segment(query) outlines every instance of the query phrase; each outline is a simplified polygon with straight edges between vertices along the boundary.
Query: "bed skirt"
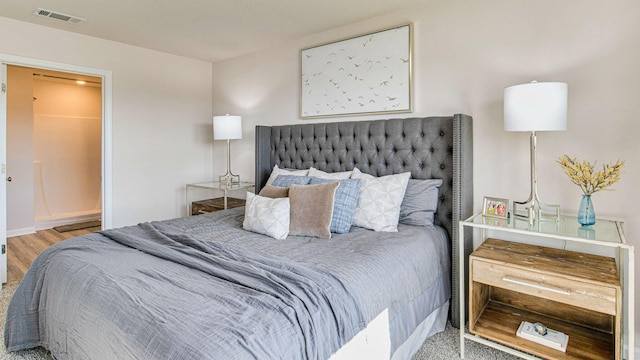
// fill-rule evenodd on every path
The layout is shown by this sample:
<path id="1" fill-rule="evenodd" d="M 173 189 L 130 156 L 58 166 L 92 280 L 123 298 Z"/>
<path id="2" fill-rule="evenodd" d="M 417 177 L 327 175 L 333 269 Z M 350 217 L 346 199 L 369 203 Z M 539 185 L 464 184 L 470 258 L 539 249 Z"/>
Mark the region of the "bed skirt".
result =
<path id="1" fill-rule="evenodd" d="M 391 344 L 389 327 L 388 310 L 383 311 L 352 339 L 337 352 L 331 356 L 330 360 L 346 360 L 358 358 L 364 358 L 372 360 L 406 360 L 411 359 L 416 352 L 420 349 L 426 339 L 435 334 L 444 331 L 446 326 L 449 308 L 449 300 L 447 302 L 430 313 L 417 327 L 404 343 L 400 345 L 392 355 L 390 355 Z"/>

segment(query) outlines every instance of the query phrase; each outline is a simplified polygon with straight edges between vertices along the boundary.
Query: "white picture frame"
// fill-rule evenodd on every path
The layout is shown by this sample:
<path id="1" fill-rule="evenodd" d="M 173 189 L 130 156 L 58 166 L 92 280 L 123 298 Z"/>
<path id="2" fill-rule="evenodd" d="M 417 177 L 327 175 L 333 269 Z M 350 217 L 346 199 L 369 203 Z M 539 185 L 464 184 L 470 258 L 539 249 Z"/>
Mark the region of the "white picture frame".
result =
<path id="1" fill-rule="evenodd" d="M 486 197 L 485 195 L 483 202 L 482 215 L 487 217 L 491 217 L 504 219 L 508 219 L 509 215 L 508 211 L 509 201 L 508 199 L 491 197 Z"/>
<path id="2" fill-rule="evenodd" d="M 410 23 L 304 49 L 300 53 L 301 72 L 300 79 L 300 115 L 301 119 L 369 114 L 412 112 L 412 67 L 413 27 Z"/>

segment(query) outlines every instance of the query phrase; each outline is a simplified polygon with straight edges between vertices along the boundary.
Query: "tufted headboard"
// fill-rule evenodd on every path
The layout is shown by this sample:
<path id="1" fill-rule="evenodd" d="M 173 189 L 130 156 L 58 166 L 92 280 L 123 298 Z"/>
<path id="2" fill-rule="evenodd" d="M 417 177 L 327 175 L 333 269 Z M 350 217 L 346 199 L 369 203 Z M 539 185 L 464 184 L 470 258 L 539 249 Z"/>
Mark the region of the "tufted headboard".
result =
<path id="1" fill-rule="evenodd" d="M 472 131 L 472 120 L 470 116 L 457 114 L 453 116 L 345 122 L 256 127 L 256 147 L 255 174 L 256 194 L 263 188 L 275 164 L 281 168 L 306 169 L 313 167 L 328 172 L 348 171 L 356 167 L 363 172 L 378 176 L 407 172 L 411 172 L 413 179 L 444 179 L 439 192 L 439 203 L 434 222 L 446 229 L 452 242 L 452 302 L 451 306 L 452 324 L 458 324 L 458 231 L 458 221 L 473 215 L 473 199 L 472 162 L 473 156 Z M 470 250 L 471 237 L 465 240 Z"/>

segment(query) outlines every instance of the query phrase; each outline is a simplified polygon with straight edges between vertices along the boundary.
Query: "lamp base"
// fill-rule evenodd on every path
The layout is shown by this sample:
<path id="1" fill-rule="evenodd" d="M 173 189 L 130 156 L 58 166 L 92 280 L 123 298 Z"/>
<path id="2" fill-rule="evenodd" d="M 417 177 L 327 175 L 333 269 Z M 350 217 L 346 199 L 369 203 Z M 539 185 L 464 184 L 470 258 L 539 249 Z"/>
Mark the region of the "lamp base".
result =
<path id="1" fill-rule="evenodd" d="M 227 188 L 228 186 L 229 188 L 232 184 L 236 184 L 240 183 L 240 179 L 239 175 L 233 175 L 230 169 L 231 165 L 230 166 L 231 161 L 230 152 L 230 139 L 227 139 L 227 167 L 226 174 L 219 176 L 219 180 L 220 184 L 225 184 Z"/>
<path id="2" fill-rule="evenodd" d="M 536 150 L 537 144 L 535 131 L 532 131 L 530 138 L 530 163 L 531 169 L 530 173 L 531 177 L 531 191 L 528 199 L 523 202 L 513 202 L 513 213 L 514 219 L 521 218 L 528 219 L 529 225 L 532 225 L 537 218 L 539 222 L 544 219 L 543 214 L 545 208 L 553 208 L 555 213 L 553 217 L 547 217 L 548 220 L 552 220 L 558 222 L 560 218 L 560 205 L 551 205 L 545 204 L 540 200 L 537 189 L 536 158 Z M 518 205 L 524 206 L 526 213 L 518 212 Z"/>
<path id="3" fill-rule="evenodd" d="M 542 204 L 537 198 L 536 201 L 521 202 L 513 201 L 513 214 L 515 219 L 524 219 L 528 220 L 529 224 L 533 225 L 536 219 L 540 222 L 543 221 L 554 221 L 556 222 L 560 220 L 560 206 L 556 205 Z M 518 205 L 521 207 L 519 211 Z"/>
<path id="4" fill-rule="evenodd" d="M 240 176 L 229 173 L 227 173 L 227 174 L 219 176 L 219 182 L 222 184 L 226 184 L 226 186 L 229 186 L 233 184 L 237 184 L 240 183 Z"/>

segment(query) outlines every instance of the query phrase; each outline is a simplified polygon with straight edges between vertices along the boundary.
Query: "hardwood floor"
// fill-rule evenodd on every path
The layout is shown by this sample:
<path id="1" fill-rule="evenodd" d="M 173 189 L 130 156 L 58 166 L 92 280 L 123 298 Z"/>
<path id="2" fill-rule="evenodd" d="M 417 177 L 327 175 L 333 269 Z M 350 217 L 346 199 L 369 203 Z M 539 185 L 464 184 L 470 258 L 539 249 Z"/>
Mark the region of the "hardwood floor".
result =
<path id="1" fill-rule="evenodd" d="M 58 242 L 77 236 L 100 230 L 100 227 L 90 228 L 61 233 L 53 229 L 42 230 L 32 234 L 7 238 L 7 261 L 8 279 L 7 284 L 11 284 L 20 282 L 30 265 L 39 254 L 48 247 Z"/>

